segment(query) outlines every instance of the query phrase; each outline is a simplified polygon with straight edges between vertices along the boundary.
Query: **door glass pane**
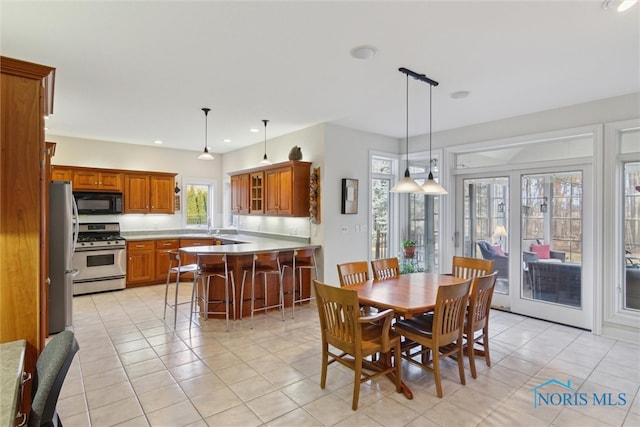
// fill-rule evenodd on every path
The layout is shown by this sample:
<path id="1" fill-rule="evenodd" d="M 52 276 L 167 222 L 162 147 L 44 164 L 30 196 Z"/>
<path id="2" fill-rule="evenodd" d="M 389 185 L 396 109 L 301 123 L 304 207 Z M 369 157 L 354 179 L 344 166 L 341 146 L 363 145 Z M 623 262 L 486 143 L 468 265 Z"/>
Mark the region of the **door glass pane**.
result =
<path id="1" fill-rule="evenodd" d="M 494 292 L 508 294 L 509 290 L 509 255 L 507 235 L 508 213 L 508 195 L 509 179 L 505 176 L 495 178 L 467 179 L 463 180 L 464 193 L 463 244 L 463 256 L 494 260 L 494 270 L 499 271 Z"/>
<path id="2" fill-rule="evenodd" d="M 640 310 L 640 162 L 629 162 L 624 164 L 624 242 L 626 259 L 624 281 L 624 307 L 628 309 Z"/>
<path id="3" fill-rule="evenodd" d="M 401 259 L 403 271 L 409 272 L 416 271 L 439 272 L 438 262 L 439 222 L 439 196 L 420 194 L 409 194 L 409 240 L 416 242 L 414 255 L 412 259 Z M 439 177 L 439 172 L 437 159 L 431 159 L 431 167 L 429 159 L 411 159 L 409 163 L 409 169 L 412 177 L 418 185 L 422 185 L 427 179 L 430 171 L 437 181 Z"/>
<path id="4" fill-rule="evenodd" d="M 560 173 L 527 175 L 522 175 L 522 229 L 521 234 L 523 259 L 521 296 L 524 298 L 576 307 L 582 307 L 582 218 L 583 214 L 582 183 L 582 172 L 564 172 Z"/>
<path id="5" fill-rule="evenodd" d="M 373 226 L 371 240 L 371 259 L 385 258 L 389 256 L 389 250 L 387 237 L 389 232 L 390 195 L 389 191 L 391 187 L 391 179 L 372 179 L 371 209 L 372 213 Z"/>

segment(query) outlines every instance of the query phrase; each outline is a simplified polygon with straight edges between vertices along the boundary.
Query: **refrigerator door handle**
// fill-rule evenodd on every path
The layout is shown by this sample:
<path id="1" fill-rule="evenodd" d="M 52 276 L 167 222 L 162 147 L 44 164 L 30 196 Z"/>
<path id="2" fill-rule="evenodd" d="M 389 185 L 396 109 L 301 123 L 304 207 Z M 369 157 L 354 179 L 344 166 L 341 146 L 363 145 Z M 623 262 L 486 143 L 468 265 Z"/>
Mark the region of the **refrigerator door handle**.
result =
<path id="1" fill-rule="evenodd" d="M 77 242 L 79 231 L 79 217 L 77 204 L 74 195 L 71 196 L 72 202 L 72 210 L 73 232 L 73 237 L 72 252 L 70 255 L 72 256 L 76 249 Z"/>

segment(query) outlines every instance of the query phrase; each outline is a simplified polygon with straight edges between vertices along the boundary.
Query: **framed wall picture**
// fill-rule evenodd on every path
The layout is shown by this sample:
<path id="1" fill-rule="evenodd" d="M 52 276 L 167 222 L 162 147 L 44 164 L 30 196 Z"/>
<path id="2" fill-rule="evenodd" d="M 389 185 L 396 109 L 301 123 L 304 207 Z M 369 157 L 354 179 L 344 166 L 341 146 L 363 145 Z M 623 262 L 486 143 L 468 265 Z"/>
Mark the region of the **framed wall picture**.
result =
<path id="1" fill-rule="evenodd" d="M 341 214 L 358 214 L 358 179 L 346 179 L 342 179 L 342 193 Z"/>

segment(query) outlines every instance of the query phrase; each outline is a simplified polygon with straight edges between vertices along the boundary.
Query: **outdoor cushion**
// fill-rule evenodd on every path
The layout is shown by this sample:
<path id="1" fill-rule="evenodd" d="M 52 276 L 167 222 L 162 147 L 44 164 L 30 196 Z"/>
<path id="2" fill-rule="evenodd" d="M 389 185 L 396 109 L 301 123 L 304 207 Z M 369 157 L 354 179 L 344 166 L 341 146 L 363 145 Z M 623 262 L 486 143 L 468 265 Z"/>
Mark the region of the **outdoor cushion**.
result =
<path id="1" fill-rule="evenodd" d="M 539 257 L 539 259 L 550 259 L 550 245 L 546 244 L 532 244 L 530 250 L 531 248 L 531 252 L 537 253 Z"/>

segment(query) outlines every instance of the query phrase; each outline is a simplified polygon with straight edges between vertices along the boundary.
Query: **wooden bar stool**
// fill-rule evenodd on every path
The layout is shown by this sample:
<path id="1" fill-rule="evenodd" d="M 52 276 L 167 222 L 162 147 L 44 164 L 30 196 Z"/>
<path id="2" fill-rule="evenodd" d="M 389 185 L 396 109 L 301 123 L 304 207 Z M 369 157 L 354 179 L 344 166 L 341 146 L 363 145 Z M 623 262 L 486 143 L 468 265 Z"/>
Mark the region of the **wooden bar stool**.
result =
<path id="1" fill-rule="evenodd" d="M 298 303 L 302 304 L 303 302 L 311 300 L 315 298 L 312 296 L 305 298 L 302 297 L 303 293 L 302 286 L 302 269 L 313 269 L 315 274 L 314 278 L 318 280 L 318 276 L 314 248 L 295 249 L 291 261 L 286 261 L 281 265 L 282 271 L 282 277 L 284 277 L 286 267 L 287 268 L 291 268 L 292 272 L 292 318 L 294 318 L 295 305 Z M 298 283 L 299 298 L 296 300 L 296 269 L 298 273 Z"/>
<path id="2" fill-rule="evenodd" d="M 176 328 L 177 318 L 178 296 L 180 279 L 181 275 L 188 274 L 194 275 L 197 270 L 197 265 L 193 264 L 181 265 L 181 261 L 179 253 L 174 251 L 169 251 L 169 268 L 167 272 L 166 286 L 165 289 L 164 310 L 163 319 L 166 319 L 166 310 L 168 306 L 174 310 L 174 329 Z M 176 274 L 176 280 L 174 304 L 168 303 L 168 291 L 171 274 Z M 184 304 L 189 303 L 186 301 L 179 304 Z"/>
<path id="3" fill-rule="evenodd" d="M 197 271 L 194 277 L 191 302 L 191 311 L 189 327 L 191 327 L 193 314 L 199 312 L 194 307 L 194 303 L 201 302 L 203 307 L 200 313 L 206 318 L 211 314 L 225 314 L 227 333 L 229 329 L 229 304 L 232 304 L 235 321 L 235 284 L 233 274 L 228 268 L 227 258 L 225 254 L 197 254 Z M 224 279 L 225 283 L 224 292 L 224 299 L 220 300 L 210 300 L 209 296 L 210 282 L 212 277 L 218 277 Z M 225 311 L 209 311 L 209 304 L 223 303 L 225 307 Z M 199 279 L 203 279 L 203 292 L 200 296 L 198 285 Z M 232 286 L 229 290 L 229 282 Z"/>
<path id="4" fill-rule="evenodd" d="M 251 319 L 250 328 L 253 329 L 253 316 L 255 311 L 264 310 L 266 315 L 267 309 L 279 307 L 281 312 L 282 319 L 284 322 L 284 300 L 282 280 L 278 251 L 271 251 L 269 252 L 264 252 L 253 255 L 253 261 L 251 267 L 245 267 L 243 273 L 243 278 L 241 288 L 241 295 L 244 295 L 244 289 L 247 272 L 250 271 L 252 276 L 251 283 Z M 279 292 L 279 303 L 269 306 L 267 300 L 267 286 L 268 282 L 267 277 L 268 274 L 274 274 L 278 276 Z M 264 307 L 255 310 L 255 276 L 262 273 L 264 284 Z M 241 320 L 242 318 L 242 309 L 241 311 Z"/>

